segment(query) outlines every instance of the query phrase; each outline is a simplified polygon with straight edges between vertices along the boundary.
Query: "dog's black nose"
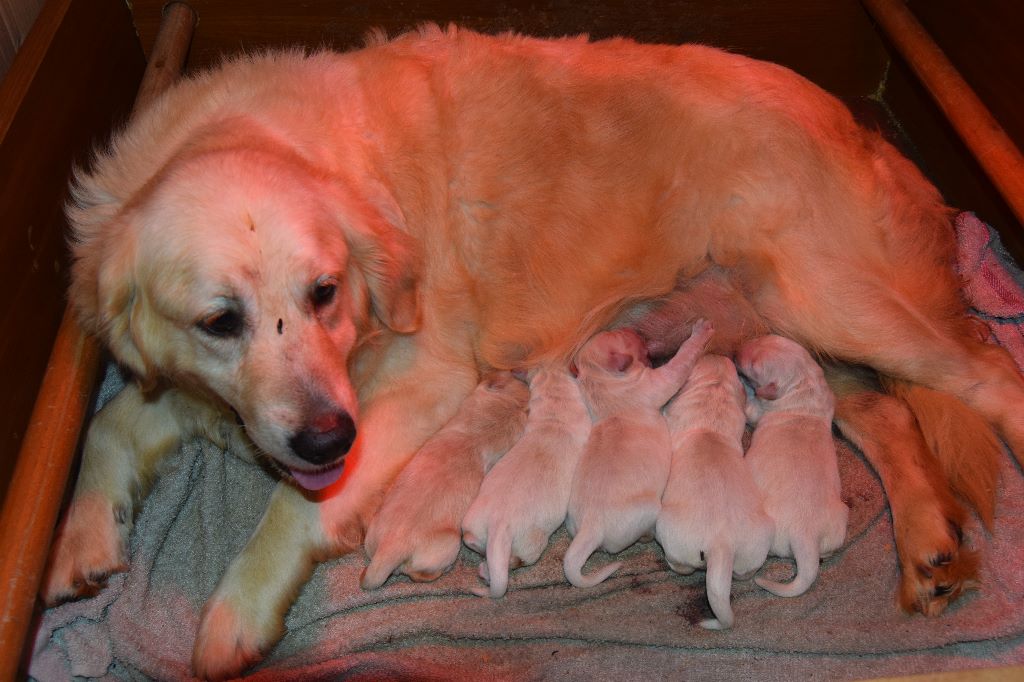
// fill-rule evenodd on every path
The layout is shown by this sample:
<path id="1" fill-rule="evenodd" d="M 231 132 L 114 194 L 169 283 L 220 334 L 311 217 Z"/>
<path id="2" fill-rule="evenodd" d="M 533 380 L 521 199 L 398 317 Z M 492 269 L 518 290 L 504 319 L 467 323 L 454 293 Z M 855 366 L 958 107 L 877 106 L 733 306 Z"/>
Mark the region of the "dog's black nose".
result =
<path id="1" fill-rule="evenodd" d="M 351 416 L 344 412 L 339 412 L 319 418 L 308 428 L 297 433 L 290 438 L 289 445 L 297 456 L 313 464 L 325 464 L 333 462 L 348 452 L 356 436 L 356 428 Z"/>

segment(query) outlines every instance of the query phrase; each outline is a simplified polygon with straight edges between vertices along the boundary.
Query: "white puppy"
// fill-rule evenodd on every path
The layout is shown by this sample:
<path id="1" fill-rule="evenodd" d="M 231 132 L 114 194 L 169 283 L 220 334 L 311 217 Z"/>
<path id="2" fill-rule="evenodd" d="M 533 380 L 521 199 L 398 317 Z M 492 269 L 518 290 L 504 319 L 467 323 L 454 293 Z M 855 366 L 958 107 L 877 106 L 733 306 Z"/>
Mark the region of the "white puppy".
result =
<path id="1" fill-rule="evenodd" d="M 490 589 L 476 591 L 482 596 L 501 597 L 507 589 L 509 568 L 534 563 L 546 547 L 550 536 L 562 523 L 565 518 L 573 472 L 590 432 L 591 420 L 576 382 L 565 368 L 542 367 L 534 371 L 530 381 L 529 414 L 523 436 L 486 476 L 462 523 L 464 542 L 472 549 L 487 556 L 480 568 L 481 577 L 488 581 Z"/>
<path id="2" fill-rule="evenodd" d="M 463 402 L 455 416 L 420 448 L 389 490 L 379 511 L 369 526 L 364 548 L 371 561 L 363 573 L 361 585 L 365 590 L 380 587 L 396 569 L 417 581 L 429 581 L 437 578 L 453 565 L 461 546 L 461 522 L 487 471 L 497 459 L 520 438 L 525 424 L 529 388 L 508 371 L 494 371 L 485 376 L 475 390 Z"/>
<path id="3" fill-rule="evenodd" d="M 796 558 L 797 576 L 787 585 L 760 578 L 755 579 L 760 586 L 780 596 L 796 596 L 805 592 L 817 578 L 820 557 L 838 549 L 844 542 L 849 511 L 842 499 L 836 452 L 831 429 L 835 399 L 824 378 L 822 370 L 802 346 L 784 337 L 769 335 L 746 342 L 737 355 L 737 366 L 754 387 L 756 396 L 747 405 L 747 418 L 756 426 L 746 459 L 763 497 L 766 511 L 775 520 L 776 534 L 771 550 L 775 556 Z"/>
<path id="4" fill-rule="evenodd" d="M 724 629 L 732 626 L 734 618 L 730 602 L 732 576 L 745 577 L 760 568 L 767 556 L 774 533 L 773 523 L 763 508 L 758 490 L 743 458 L 742 438 L 745 427 L 744 407 L 745 394 L 732 362 L 723 356 L 707 355 L 700 359 L 680 394 L 667 406 L 666 413 L 672 445 L 671 469 L 656 526 L 656 536 L 672 569 L 685 575 L 705 566 L 708 598 L 715 617 L 701 622 L 701 626 L 710 629 Z"/>
<path id="5" fill-rule="evenodd" d="M 574 477 L 566 522 L 567 531 L 575 537 L 564 557 L 563 567 L 567 579 L 576 587 L 590 587 L 603 581 L 619 567 L 620 562 L 612 563 L 588 577 L 582 576 L 582 566 L 598 547 L 614 554 L 653 533 L 670 467 L 671 450 L 668 429 L 660 410 L 683 385 L 714 332 L 710 323 L 699 319 L 693 326 L 690 337 L 668 363 L 657 369 L 650 368 L 645 342 L 635 331 L 623 329 L 596 334 L 581 350 L 576 359 L 580 386 L 594 421 L 590 437 Z"/>

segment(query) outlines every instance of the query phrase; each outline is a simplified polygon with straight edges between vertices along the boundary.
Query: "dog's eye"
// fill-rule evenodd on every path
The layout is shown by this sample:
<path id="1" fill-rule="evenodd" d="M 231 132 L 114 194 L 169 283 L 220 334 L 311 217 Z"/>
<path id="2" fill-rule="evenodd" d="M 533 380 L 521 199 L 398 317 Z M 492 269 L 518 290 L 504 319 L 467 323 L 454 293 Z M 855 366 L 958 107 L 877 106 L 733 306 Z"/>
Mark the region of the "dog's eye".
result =
<path id="1" fill-rule="evenodd" d="M 228 337 L 237 336 L 242 330 L 243 319 L 240 312 L 233 310 L 223 310 L 212 314 L 200 320 L 197 324 L 198 328 L 204 332 L 213 336 L 224 337 Z"/>
<path id="2" fill-rule="evenodd" d="M 313 305 L 318 308 L 326 305 L 332 301 L 336 293 L 337 287 L 337 281 L 334 277 L 324 276 L 316 280 L 311 293 L 311 297 Z"/>

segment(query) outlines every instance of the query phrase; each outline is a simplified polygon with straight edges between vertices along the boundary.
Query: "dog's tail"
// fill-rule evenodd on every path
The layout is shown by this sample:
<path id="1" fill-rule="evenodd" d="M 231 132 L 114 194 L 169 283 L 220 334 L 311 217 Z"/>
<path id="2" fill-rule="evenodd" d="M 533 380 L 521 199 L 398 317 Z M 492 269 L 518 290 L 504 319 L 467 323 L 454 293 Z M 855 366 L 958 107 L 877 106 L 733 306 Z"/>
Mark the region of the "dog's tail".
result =
<path id="1" fill-rule="evenodd" d="M 602 582 L 622 566 L 620 560 L 611 563 L 588 576 L 583 576 L 582 571 L 583 566 L 592 553 L 601 545 L 602 537 L 596 530 L 595 524 L 581 524 L 580 528 L 570 544 L 563 559 L 563 568 L 566 578 L 572 585 L 583 588 L 595 586 Z"/>
<path id="2" fill-rule="evenodd" d="M 987 529 L 991 531 L 994 519 L 995 496 L 998 484 L 1000 459 L 1003 455 L 1002 445 L 998 437 L 984 419 L 954 396 L 932 390 L 922 386 L 885 377 L 884 382 L 887 389 L 906 403 L 915 417 L 927 444 L 939 463 L 951 488 L 974 508 Z"/>
<path id="3" fill-rule="evenodd" d="M 475 595 L 487 597 L 498 598 L 502 597 L 507 590 L 511 557 L 511 541 L 508 524 L 502 524 L 498 527 L 489 529 L 486 550 L 486 569 L 481 569 L 481 578 L 485 573 L 490 588 L 480 588 L 472 590 Z"/>
<path id="4" fill-rule="evenodd" d="M 722 630 L 732 627 L 734 621 L 734 617 L 730 602 L 733 565 L 733 549 L 728 543 L 717 543 L 709 548 L 707 557 L 706 586 L 708 599 L 715 618 L 700 621 L 700 626 L 706 629 Z"/>
<path id="5" fill-rule="evenodd" d="M 796 564 L 796 575 L 790 583 L 782 583 L 759 577 L 755 577 L 756 584 L 768 591 L 780 597 L 796 597 L 806 592 L 815 581 L 818 575 L 820 558 L 818 544 L 812 536 L 800 535 L 792 538 L 791 546 Z"/>

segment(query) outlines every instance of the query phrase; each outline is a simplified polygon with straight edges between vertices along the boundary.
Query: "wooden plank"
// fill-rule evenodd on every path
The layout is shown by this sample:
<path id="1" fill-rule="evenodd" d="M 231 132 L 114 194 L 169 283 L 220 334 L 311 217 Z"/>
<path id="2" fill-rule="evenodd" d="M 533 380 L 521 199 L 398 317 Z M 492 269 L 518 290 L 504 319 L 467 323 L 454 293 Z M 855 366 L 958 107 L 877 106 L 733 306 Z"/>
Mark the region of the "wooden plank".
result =
<path id="1" fill-rule="evenodd" d="M 1015 215 L 1018 223 L 1024 224 L 1024 157 L 1009 136 L 906 6 L 902 0 L 862 0 L 907 63 L 924 85 L 988 177 L 998 190 Z M 1011 235 L 1012 241 L 1016 242 L 1020 235 Z"/>
<path id="2" fill-rule="evenodd" d="M 423 0 L 413 3 L 397 0 L 346 3 L 335 0 L 310 0 L 302 3 L 273 0 L 191 0 L 201 19 L 190 58 L 191 69 L 214 65 L 224 53 L 278 46 L 329 46 L 344 49 L 359 45 L 368 29 L 380 26 L 392 34 L 424 22 L 455 23 L 486 32 L 518 31 L 542 37 L 587 33 L 596 38 L 623 35 L 650 42 L 702 42 L 785 64 L 838 95 L 856 96 L 873 93 L 882 77 L 886 60 L 885 50 L 857 0 L 735 0 L 655 0 L 566 2 L 562 0 L 504 0 L 498 3 L 475 0 Z M 134 0 L 133 11 L 144 49 L 152 45 L 163 0 Z"/>
<path id="3" fill-rule="evenodd" d="M 31 618 L 35 597 L 95 374 L 98 352 L 96 344 L 83 338 L 68 314 L 50 350 L 63 313 L 66 260 L 63 211 L 72 164 L 86 160 L 93 145 L 107 136 L 112 122 L 126 118 L 145 63 L 126 6 L 118 0 L 50 0 L 45 6 L 0 88 L 0 201 L 6 220 L 0 237 L 0 319 L 8 333 L 0 337 L 0 371 L 9 384 L 0 398 L 0 461 L 4 485 L 10 480 L 0 521 L 0 643 L 0 679 L 14 678 Z M 27 417 L 45 367 L 47 371 L 13 478 L 9 477 Z"/>
<path id="4" fill-rule="evenodd" d="M 144 66 L 141 50 L 132 29 L 129 12 L 120 0 L 49 0 L 0 87 L 0 200 L 5 220 L 0 236 L 0 323 L 6 333 L 0 336 L 0 372 L 8 386 L 0 395 L 0 494 L 5 491 L 64 307 L 67 266 L 63 209 L 72 164 L 86 160 L 93 144 L 105 138 L 112 122 L 126 118 Z"/>
<path id="5" fill-rule="evenodd" d="M 1024 2 L 1016 0 L 909 0 L 907 5 L 916 17 L 1015 142 L 1018 148 L 1024 149 L 1024 37 Z"/>

